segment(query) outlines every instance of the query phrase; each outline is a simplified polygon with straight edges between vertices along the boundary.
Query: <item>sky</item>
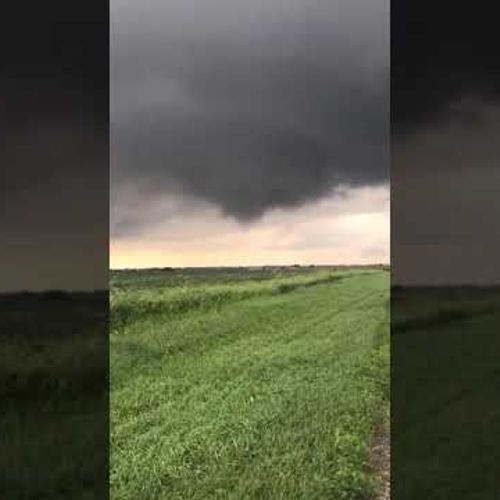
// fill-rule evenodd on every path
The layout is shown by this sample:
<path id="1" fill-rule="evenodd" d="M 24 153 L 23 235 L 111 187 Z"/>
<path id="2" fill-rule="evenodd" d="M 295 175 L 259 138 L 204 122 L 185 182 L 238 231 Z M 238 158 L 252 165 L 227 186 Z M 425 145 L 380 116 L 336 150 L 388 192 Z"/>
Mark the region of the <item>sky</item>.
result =
<path id="1" fill-rule="evenodd" d="M 193 0 L 149 0 L 139 3 L 115 0 L 111 1 L 111 268 L 135 267 L 288 264 L 330 264 L 384 262 L 389 261 L 389 144 L 388 140 L 389 28 L 388 0 L 209 0 L 201 3 Z"/>
<path id="2" fill-rule="evenodd" d="M 76 5 L 61 1 L 33 6 L 29 20 L 19 8 L 22 30 L 13 22 L 3 33 L 9 49 L 3 60 L 0 88 L 3 99 L 0 117 L 0 291 L 51 288 L 107 288 L 109 262 L 114 267 L 388 262 L 390 254 L 394 281 L 423 284 L 500 282 L 498 204 L 500 141 L 500 60 L 497 56 L 494 18 L 451 2 L 409 1 L 391 6 L 391 50 L 389 54 L 389 6 L 387 0 L 239 0 L 111 2 L 111 23 L 109 27 L 106 4 L 96 0 Z"/>
<path id="3" fill-rule="evenodd" d="M 477 7 L 463 6 L 447 0 L 438 4 L 420 0 L 409 0 L 391 7 L 391 258 L 393 282 L 407 284 L 500 284 L 500 267 L 497 262 L 500 251 L 500 230 L 498 205 L 500 186 L 500 62 L 497 52 L 497 29 L 493 19 Z"/>
<path id="4" fill-rule="evenodd" d="M 106 3 L 96 0 L 76 4 L 58 0 L 49 3 L 37 3 L 29 7 L 30 15 L 26 17 L 26 5 L 8 6 L 9 21 L 2 31 L 5 46 L 0 77 L 1 112 L 0 125 L 0 291 L 52 289 L 83 289 L 106 288 L 108 279 L 109 191 L 108 153 L 109 149 L 109 25 Z"/>

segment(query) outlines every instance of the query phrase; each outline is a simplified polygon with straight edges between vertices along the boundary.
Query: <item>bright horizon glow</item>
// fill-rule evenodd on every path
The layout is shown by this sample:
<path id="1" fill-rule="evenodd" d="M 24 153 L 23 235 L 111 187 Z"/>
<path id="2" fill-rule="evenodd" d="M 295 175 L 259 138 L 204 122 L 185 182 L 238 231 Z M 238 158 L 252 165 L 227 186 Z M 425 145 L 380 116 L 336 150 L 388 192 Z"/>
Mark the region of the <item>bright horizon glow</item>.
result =
<path id="1" fill-rule="evenodd" d="M 110 245 L 110 269 L 140 269 L 168 267 L 232 267 L 310 265 L 361 265 L 389 263 L 389 186 L 346 189 L 342 194 L 333 194 L 329 197 L 301 207 L 286 210 L 274 209 L 265 214 L 261 219 L 250 224 L 242 224 L 224 216 L 216 208 L 209 205 L 199 206 L 190 213 L 184 213 L 177 218 L 171 211 L 171 199 L 165 207 L 165 218 L 145 228 L 141 234 L 112 238 Z M 154 205 L 137 209 L 151 210 L 153 214 L 162 213 L 162 201 L 157 200 Z"/>

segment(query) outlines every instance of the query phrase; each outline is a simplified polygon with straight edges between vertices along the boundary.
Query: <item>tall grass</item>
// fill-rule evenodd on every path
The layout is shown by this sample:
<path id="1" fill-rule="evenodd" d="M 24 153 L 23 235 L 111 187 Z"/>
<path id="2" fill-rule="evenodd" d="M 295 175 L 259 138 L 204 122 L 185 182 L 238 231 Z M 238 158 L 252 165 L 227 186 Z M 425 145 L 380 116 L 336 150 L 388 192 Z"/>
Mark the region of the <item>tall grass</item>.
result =
<path id="1" fill-rule="evenodd" d="M 246 281 L 240 280 L 228 283 L 207 282 L 203 284 L 197 283 L 193 285 L 176 283 L 173 287 L 167 279 L 163 288 L 157 285 L 153 288 L 139 288 L 112 289 L 111 296 L 111 333 L 122 333 L 126 326 L 144 317 L 161 316 L 166 320 L 186 313 L 195 310 L 205 311 L 219 308 L 225 304 L 257 296 L 266 295 L 270 296 L 289 292 L 301 287 L 312 286 L 341 279 L 350 273 L 321 271 L 313 273 L 292 275 L 255 281 L 247 277 Z"/>

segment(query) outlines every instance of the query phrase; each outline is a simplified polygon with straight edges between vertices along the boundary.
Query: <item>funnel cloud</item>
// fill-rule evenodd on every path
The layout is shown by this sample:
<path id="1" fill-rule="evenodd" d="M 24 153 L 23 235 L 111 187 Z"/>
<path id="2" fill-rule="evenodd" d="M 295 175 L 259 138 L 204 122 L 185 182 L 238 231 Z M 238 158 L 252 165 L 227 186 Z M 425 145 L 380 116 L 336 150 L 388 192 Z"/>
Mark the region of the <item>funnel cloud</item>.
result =
<path id="1" fill-rule="evenodd" d="M 387 0 L 300 0 L 244 1 L 212 0 L 208 2 L 148 0 L 139 7 L 123 0 L 112 1 L 111 58 L 111 143 L 112 205 L 119 207 L 125 204 L 129 186 L 140 186 L 145 200 L 183 194 L 186 198 L 206 202 L 218 208 L 222 215 L 244 222 L 254 222 L 270 210 L 301 206 L 330 195 L 337 188 L 385 185 L 388 180 L 387 120 L 388 114 L 389 9 Z M 147 211 L 132 217 L 129 210 L 113 209 L 112 236 L 123 237 L 140 230 L 148 221 Z"/>

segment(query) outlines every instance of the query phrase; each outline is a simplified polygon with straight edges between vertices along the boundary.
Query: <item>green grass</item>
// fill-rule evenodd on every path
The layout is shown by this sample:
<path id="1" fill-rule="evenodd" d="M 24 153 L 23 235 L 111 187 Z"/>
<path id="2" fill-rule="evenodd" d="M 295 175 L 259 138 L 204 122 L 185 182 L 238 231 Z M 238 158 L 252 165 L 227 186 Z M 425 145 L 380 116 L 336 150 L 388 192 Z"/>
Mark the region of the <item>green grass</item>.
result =
<path id="1" fill-rule="evenodd" d="M 102 294 L 61 294 L 62 298 L 55 294 L 21 294 L 0 296 L 0 398 L 1 402 L 0 423 L 0 497 L 14 500 L 75 499 L 82 500 L 106 497 L 107 490 L 108 434 L 108 341 L 106 334 L 107 297 Z"/>
<path id="2" fill-rule="evenodd" d="M 111 273 L 111 305 L 113 313 L 111 317 L 111 330 L 116 334 L 139 318 L 159 316 L 162 321 L 167 321 L 192 310 L 207 310 L 220 307 L 225 304 L 257 296 L 283 294 L 295 289 L 339 280 L 350 276 L 370 274 L 378 270 L 358 268 L 346 270 L 306 268 L 302 269 L 288 268 L 277 270 L 272 269 L 251 271 L 239 268 L 219 269 L 202 269 L 189 270 L 117 271 Z"/>
<path id="3" fill-rule="evenodd" d="M 476 500 L 499 498 L 498 466 L 500 459 L 498 440 L 500 433 L 500 289 L 462 288 L 396 289 L 392 295 L 392 389 L 391 396 L 392 418 L 392 490 L 395 498 L 441 500 L 452 498 L 456 500 Z"/>
<path id="4" fill-rule="evenodd" d="M 319 270 L 251 273 L 240 269 L 229 276 L 227 272 L 187 273 L 187 278 L 159 272 L 114 273 L 112 279 L 111 392 L 111 497 L 115 499 L 324 499 L 362 499 L 373 493 L 375 480 L 367 465 L 374 427 L 388 398 L 388 273 L 380 270 Z"/>

